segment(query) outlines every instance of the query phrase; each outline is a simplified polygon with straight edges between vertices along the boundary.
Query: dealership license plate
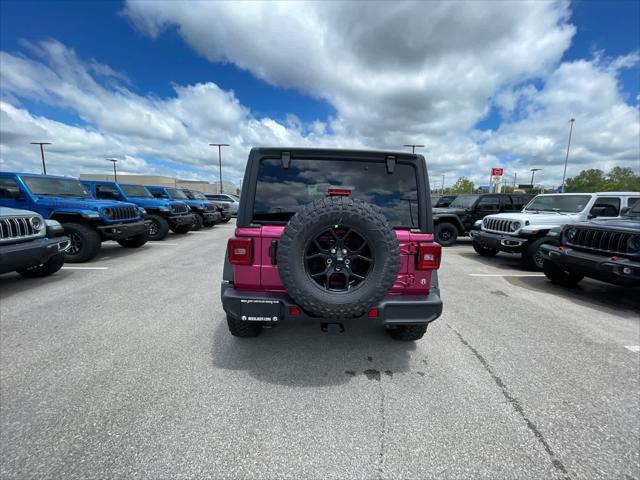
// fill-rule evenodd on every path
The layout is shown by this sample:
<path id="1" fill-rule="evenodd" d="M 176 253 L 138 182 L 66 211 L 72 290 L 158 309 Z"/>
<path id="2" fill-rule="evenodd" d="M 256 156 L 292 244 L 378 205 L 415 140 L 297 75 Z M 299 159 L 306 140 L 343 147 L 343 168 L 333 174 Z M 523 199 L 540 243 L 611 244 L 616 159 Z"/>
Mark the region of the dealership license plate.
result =
<path id="1" fill-rule="evenodd" d="M 276 300 L 250 299 L 241 299 L 241 320 L 247 321 L 268 322 L 276 322 L 280 320 L 281 313 L 280 302 Z"/>

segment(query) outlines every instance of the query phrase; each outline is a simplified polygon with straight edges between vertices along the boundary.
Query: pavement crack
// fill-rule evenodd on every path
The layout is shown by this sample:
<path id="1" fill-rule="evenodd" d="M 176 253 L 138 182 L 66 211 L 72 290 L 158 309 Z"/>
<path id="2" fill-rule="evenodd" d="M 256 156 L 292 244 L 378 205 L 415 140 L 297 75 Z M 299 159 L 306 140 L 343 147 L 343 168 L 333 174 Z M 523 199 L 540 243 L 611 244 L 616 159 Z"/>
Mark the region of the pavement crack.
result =
<path id="1" fill-rule="evenodd" d="M 495 372 L 487 360 L 454 328 L 447 323 L 447 327 L 454 332 L 464 346 L 468 348 L 479 361 L 497 385 L 508 402 L 522 418 L 530 430 L 541 445 L 549 457 L 554 468 L 565 476 L 566 480 L 570 478 L 567 469 L 556 455 L 542 433 L 532 421 L 527 416 L 521 403 L 509 390 L 504 382 Z"/>

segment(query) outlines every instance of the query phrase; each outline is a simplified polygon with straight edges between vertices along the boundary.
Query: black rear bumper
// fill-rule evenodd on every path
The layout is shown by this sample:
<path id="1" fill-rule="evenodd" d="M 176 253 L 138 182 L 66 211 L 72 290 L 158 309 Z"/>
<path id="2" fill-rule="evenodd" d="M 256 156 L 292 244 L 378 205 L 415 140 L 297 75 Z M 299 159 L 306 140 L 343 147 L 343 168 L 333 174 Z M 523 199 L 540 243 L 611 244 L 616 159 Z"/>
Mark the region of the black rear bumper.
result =
<path id="1" fill-rule="evenodd" d="M 65 236 L 61 236 L 53 238 L 42 238 L 15 244 L 0 246 L 0 274 L 15 271 L 22 270 L 29 267 L 45 263 L 55 255 L 64 251 L 69 245 L 69 238 Z"/>
<path id="2" fill-rule="evenodd" d="M 108 225 L 101 225 L 96 227 L 100 234 L 103 240 L 120 240 L 146 233 L 150 224 L 150 220 L 141 220 L 136 222 L 124 223 L 120 223 Z"/>
<path id="3" fill-rule="evenodd" d="M 565 247 L 559 247 L 545 244 L 541 246 L 542 252 L 544 258 L 553 262 L 566 270 L 599 280 L 620 285 L 629 286 L 636 286 L 640 285 L 640 262 L 620 257 L 613 256 L 614 260 L 611 255 L 599 255 L 576 250 Z"/>
<path id="4" fill-rule="evenodd" d="M 221 288 L 221 294 L 223 309 L 232 318 L 252 320 L 250 316 L 245 315 L 246 304 L 250 303 L 254 305 L 264 305 L 269 315 L 256 317 L 265 323 L 277 323 L 283 320 L 299 321 L 328 322 L 334 321 L 344 323 L 355 321 L 362 321 L 377 322 L 387 326 L 400 325 L 425 325 L 437 319 L 442 313 L 443 305 L 437 286 L 432 286 L 428 296 L 388 296 L 372 308 L 377 308 L 378 312 L 377 317 L 370 317 L 366 314 L 352 319 L 330 319 L 308 315 L 298 307 L 301 312 L 297 315 L 290 314 L 290 307 L 298 306 L 286 293 L 239 291 L 234 288 L 233 284 L 223 281 Z"/>

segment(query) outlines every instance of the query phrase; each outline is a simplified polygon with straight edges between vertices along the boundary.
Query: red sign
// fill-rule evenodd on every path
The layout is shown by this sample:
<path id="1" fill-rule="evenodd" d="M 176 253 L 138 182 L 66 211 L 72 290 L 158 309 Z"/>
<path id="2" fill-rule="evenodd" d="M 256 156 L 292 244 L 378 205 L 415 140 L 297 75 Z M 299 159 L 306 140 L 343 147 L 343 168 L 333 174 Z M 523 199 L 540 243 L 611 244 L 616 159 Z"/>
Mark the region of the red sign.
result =
<path id="1" fill-rule="evenodd" d="M 504 169 L 502 168 L 497 168 L 495 167 L 491 169 L 491 175 L 494 176 L 503 176 L 504 172 Z"/>

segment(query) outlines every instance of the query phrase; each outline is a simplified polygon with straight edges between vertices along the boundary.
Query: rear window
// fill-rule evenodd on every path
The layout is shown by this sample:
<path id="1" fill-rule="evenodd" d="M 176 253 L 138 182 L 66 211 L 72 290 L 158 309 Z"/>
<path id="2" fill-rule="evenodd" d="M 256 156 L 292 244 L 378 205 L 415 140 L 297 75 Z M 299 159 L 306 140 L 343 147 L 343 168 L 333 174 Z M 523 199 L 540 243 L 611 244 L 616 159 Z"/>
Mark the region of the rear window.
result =
<path id="1" fill-rule="evenodd" d="M 260 162 L 255 198 L 253 220 L 257 222 L 276 223 L 287 222 L 302 206 L 317 199 L 329 196 L 329 190 L 348 190 L 351 198 L 359 199 L 376 205 L 381 208 L 393 227 L 409 228 L 418 226 L 418 211 L 416 171 L 414 165 L 397 163 L 392 174 L 388 173 L 385 163 L 344 160 L 299 160 L 293 159 L 288 169 L 283 168 L 280 159 L 265 159 Z"/>

